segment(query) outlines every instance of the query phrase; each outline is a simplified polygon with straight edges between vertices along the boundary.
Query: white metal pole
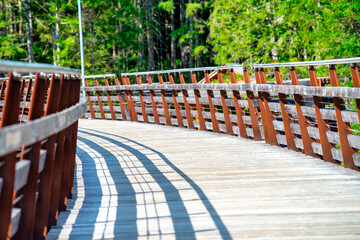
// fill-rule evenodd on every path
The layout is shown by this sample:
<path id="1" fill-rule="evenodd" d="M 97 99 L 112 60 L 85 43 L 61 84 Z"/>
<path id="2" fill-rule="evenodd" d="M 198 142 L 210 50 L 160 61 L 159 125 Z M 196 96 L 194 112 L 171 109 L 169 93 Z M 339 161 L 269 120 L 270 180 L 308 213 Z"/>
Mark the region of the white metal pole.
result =
<path id="1" fill-rule="evenodd" d="M 78 0 L 78 10 L 79 26 L 80 44 L 81 63 L 81 72 L 82 86 L 85 87 L 85 79 L 84 81 L 85 71 L 84 54 L 83 39 L 82 22 L 81 4 L 81 0 Z M 85 96 L 85 91 L 83 91 L 83 95 Z"/>

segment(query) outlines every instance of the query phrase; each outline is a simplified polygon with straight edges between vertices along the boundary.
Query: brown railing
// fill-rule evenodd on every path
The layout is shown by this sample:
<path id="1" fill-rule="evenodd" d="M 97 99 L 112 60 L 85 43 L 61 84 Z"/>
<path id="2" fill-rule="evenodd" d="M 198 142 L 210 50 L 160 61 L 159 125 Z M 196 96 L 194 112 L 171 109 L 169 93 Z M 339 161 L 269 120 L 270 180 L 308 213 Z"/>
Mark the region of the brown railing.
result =
<path id="1" fill-rule="evenodd" d="M 0 97 L 1 115 L 0 138 L 0 239 L 44 239 L 50 226 L 56 224 L 58 212 L 66 209 L 67 198 L 71 197 L 75 163 L 77 131 L 77 120 L 86 112 L 86 99 L 80 99 L 80 80 L 78 71 L 71 69 L 42 64 L 30 64 L 6 61 L 0 61 L 0 72 L 9 73 L 7 77 L 1 79 L 1 93 Z M 36 72 L 34 76 L 22 77 L 18 72 Z"/>
<path id="2" fill-rule="evenodd" d="M 334 163 L 343 165 L 348 168 L 359 170 L 360 164 L 360 138 L 359 133 L 360 103 L 359 72 L 356 63 L 360 62 L 360 58 L 323 61 L 319 61 L 295 63 L 254 65 L 254 78 L 251 82 L 246 67 L 241 65 L 236 66 L 173 70 L 152 72 L 126 73 L 122 74 L 121 83 L 117 77 L 101 76 L 93 76 L 87 79 L 85 88 L 88 104 L 87 118 L 100 119 L 126 120 L 175 126 L 240 136 L 256 140 L 264 140 L 268 143 L 304 153 Z M 335 68 L 335 64 L 340 64 L 351 73 L 353 87 L 339 87 L 339 82 Z M 314 66 L 329 65 L 329 76 L 317 78 Z M 308 67 L 308 79 L 298 80 L 295 68 Z M 280 72 L 285 70 L 290 77 L 289 81 L 282 81 Z M 275 81 L 267 83 L 267 76 L 272 77 Z M 211 83 L 211 78 L 217 79 L 218 83 Z M 230 83 L 225 83 L 224 78 L 227 78 Z M 102 81 L 105 86 L 100 86 Z M 203 79 L 198 83 L 199 78 Z"/>

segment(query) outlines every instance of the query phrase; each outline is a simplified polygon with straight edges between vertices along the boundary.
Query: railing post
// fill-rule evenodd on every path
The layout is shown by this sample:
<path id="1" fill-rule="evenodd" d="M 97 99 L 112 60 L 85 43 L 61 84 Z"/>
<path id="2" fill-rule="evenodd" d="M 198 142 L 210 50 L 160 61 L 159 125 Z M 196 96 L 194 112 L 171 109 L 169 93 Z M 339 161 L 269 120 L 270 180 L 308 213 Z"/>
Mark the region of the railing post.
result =
<path id="1" fill-rule="evenodd" d="M 226 103 L 226 99 L 228 99 L 227 93 L 226 90 L 220 90 L 221 100 L 223 111 L 224 118 L 226 129 L 227 134 L 230 135 L 234 135 L 232 127 L 233 125 L 230 119 L 230 114 L 231 110 L 229 108 Z M 219 69 L 218 74 L 219 84 L 223 84 L 224 83 L 222 74 L 220 70 Z"/>
<path id="2" fill-rule="evenodd" d="M 344 121 L 341 112 L 347 109 L 345 108 L 343 99 L 338 97 L 333 97 L 333 101 L 335 106 L 335 110 L 337 122 L 338 131 L 340 140 L 341 151 L 343 159 L 344 166 L 347 168 L 352 168 L 350 169 L 358 170 L 358 168 L 354 163 L 353 154 L 356 153 L 355 151 L 349 144 L 348 138 L 347 138 L 350 133 L 351 135 L 351 129 L 349 124 L 345 122 Z M 330 65 L 329 67 L 329 71 L 331 86 L 336 87 L 340 87 L 335 67 L 334 65 Z"/>
<path id="3" fill-rule="evenodd" d="M 183 98 L 184 102 L 185 111 L 186 113 L 186 117 L 188 124 L 188 128 L 191 129 L 195 129 L 193 122 L 194 120 L 191 114 L 191 109 L 188 103 L 187 98 L 189 97 L 188 92 L 186 89 L 182 89 Z M 185 82 L 184 77 L 182 72 L 179 73 L 180 84 L 185 84 Z"/>
<path id="4" fill-rule="evenodd" d="M 149 123 L 148 119 L 148 115 L 146 111 L 146 106 L 147 108 L 146 104 L 143 99 L 144 95 L 143 91 L 141 90 L 139 90 L 139 96 L 141 107 L 142 112 L 143 120 L 145 123 Z M 137 75 L 136 77 L 136 81 L 138 85 L 141 85 L 142 84 L 140 76 Z"/>
<path id="5" fill-rule="evenodd" d="M 259 116 L 257 109 L 254 108 L 253 101 L 255 98 L 253 91 L 249 90 L 246 91 L 247 94 L 248 104 L 251 121 L 253 133 L 254 140 L 256 141 L 260 141 L 264 138 L 262 138 L 260 129 L 258 121 L 258 114 Z M 244 76 L 244 80 L 246 84 L 251 84 L 251 82 L 246 68 L 244 68 L 243 72 Z M 264 128 L 263 131 L 265 132 Z"/>
<path id="6" fill-rule="evenodd" d="M 106 91 L 108 100 L 109 108 L 110 108 L 111 116 L 112 120 L 116 120 L 115 112 L 113 107 L 113 103 L 111 99 L 111 91 Z M 109 86 L 109 82 L 107 78 L 104 79 L 105 85 L 105 86 Z"/>
<path id="7" fill-rule="evenodd" d="M 314 106 L 316 117 L 318 129 L 319 130 L 320 142 L 322 150 L 323 160 L 329 162 L 331 162 L 337 164 L 337 163 L 333 158 L 331 150 L 333 148 L 332 144 L 329 143 L 328 138 L 326 132 L 330 131 L 329 124 L 328 122 L 323 119 L 321 113 L 321 109 L 324 108 L 324 104 L 321 102 L 323 101 L 322 97 L 314 96 L 313 95 Z M 319 82 L 317 79 L 315 71 L 313 66 L 308 66 L 309 72 L 310 82 L 311 86 L 318 87 L 320 86 Z"/>
<path id="8" fill-rule="evenodd" d="M 30 78 L 28 83 L 27 85 L 27 89 L 26 94 L 24 100 L 24 104 L 23 106 L 21 115 L 20 119 L 20 123 L 24 122 L 23 121 L 23 118 L 26 113 L 26 106 L 28 101 L 30 101 L 30 99 L 29 99 L 31 95 L 32 87 L 32 78 Z"/>
<path id="9" fill-rule="evenodd" d="M 212 124 L 213 132 L 216 133 L 220 133 L 219 126 L 219 122 L 216 117 L 216 114 L 218 111 L 214 104 L 213 104 L 212 100 L 214 97 L 214 95 L 213 90 L 207 90 L 207 94 L 208 98 L 210 112 Z M 211 83 L 209 75 L 207 71 L 204 71 L 204 76 L 206 85 Z"/>
<path id="10" fill-rule="evenodd" d="M 239 104 L 239 100 L 241 100 L 241 95 L 239 91 L 233 90 L 233 94 L 235 109 L 237 117 L 238 126 L 239 130 L 239 135 L 244 138 L 249 138 L 246 131 L 247 126 L 246 125 L 244 122 L 243 117 L 245 116 L 245 112 L 243 108 L 241 108 Z M 236 77 L 233 69 L 230 69 L 229 71 L 230 75 L 230 79 L 232 84 L 237 84 Z"/>
<path id="11" fill-rule="evenodd" d="M 166 91 L 165 89 L 161 89 L 161 93 L 162 101 L 164 112 L 166 123 L 166 125 L 171 126 L 172 126 L 171 119 L 171 117 L 169 113 L 169 106 L 166 101 Z M 159 82 L 160 84 L 164 84 L 163 78 L 161 74 L 158 75 Z"/>
<path id="12" fill-rule="evenodd" d="M 76 152 L 77 141 L 78 127 L 78 121 L 76 121 L 72 126 L 72 137 L 71 150 L 70 169 L 70 176 L 68 192 L 68 198 L 72 198 L 73 190 L 73 186 L 75 170 Z M 80 102 L 80 96 L 81 80 L 79 77 L 75 76 L 75 90 L 74 88 L 75 94 L 74 101 L 73 105 L 74 105 Z"/>
<path id="13" fill-rule="evenodd" d="M 36 217 L 34 233 L 34 239 L 45 239 L 47 232 L 47 227 L 48 215 L 50 207 L 51 191 L 54 167 L 54 157 L 56 138 L 56 133 L 48 138 L 48 142 L 44 143 L 43 148 L 47 150 L 44 169 L 40 175 L 39 192 L 36 209 Z M 60 75 L 53 74 L 52 79 L 50 83 L 49 92 L 46 105 L 45 116 L 52 114 L 57 112 L 59 108 L 60 89 Z"/>
<path id="14" fill-rule="evenodd" d="M 59 212 L 60 192 L 61 191 L 62 173 L 64 158 L 64 150 L 65 138 L 66 128 L 57 134 L 57 141 L 56 139 L 57 144 L 54 162 L 54 169 L 51 193 L 51 198 L 49 215 L 48 224 L 48 229 L 52 225 L 56 225 L 57 220 Z M 68 105 L 68 96 L 70 84 L 70 76 L 66 75 L 66 76 L 62 75 L 60 81 L 60 100 L 59 111 L 64 110 Z"/>
<path id="15" fill-rule="evenodd" d="M 194 93 L 196 105 L 198 115 L 200 130 L 205 131 L 207 130 L 205 123 L 205 121 L 203 115 L 203 107 L 200 103 L 199 98 L 201 98 L 201 95 L 199 89 L 194 89 Z M 191 79 L 193 84 L 197 84 L 196 76 L 194 72 L 191 72 Z"/>
<path id="16" fill-rule="evenodd" d="M 153 89 L 150 89 L 150 94 L 152 106 L 154 120 L 155 124 L 160 124 L 158 112 L 157 114 L 157 103 L 155 101 L 154 96 L 155 98 L 155 93 Z M 151 75 L 147 75 L 147 81 L 149 85 L 153 84 Z"/>
<path id="17" fill-rule="evenodd" d="M 126 90 L 125 93 L 127 100 L 127 104 L 131 121 L 135 121 L 136 122 L 138 121 L 137 114 L 135 108 L 135 103 L 133 102 L 132 95 L 132 91 L 130 90 Z M 127 77 L 123 77 L 122 82 L 123 80 L 123 85 L 130 85 L 130 82 L 129 77 L 125 76 Z"/>
<path id="18" fill-rule="evenodd" d="M 295 104 L 297 115 L 299 125 L 303 144 L 303 147 L 305 154 L 310 156 L 317 157 L 317 156 L 314 152 L 311 144 L 313 141 L 309 135 L 307 128 L 309 125 L 310 127 L 309 118 L 305 117 L 302 111 L 302 106 L 304 105 L 304 101 L 302 95 L 298 94 L 294 94 Z M 290 67 L 290 76 L 292 84 L 293 85 L 299 85 L 299 84 L 295 69 L 294 67 Z"/>
<path id="19" fill-rule="evenodd" d="M 126 104 L 122 98 L 121 91 L 118 90 L 117 92 L 119 103 L 120 108 L 121 110 L 122 120 L 125 121 L 127 120 L 126 112 L 125 108 Z M 115 85 L 119 86 L 121 85 L 119 80 L 117 76 L 115 78 Z"/>
<path id="20" fill-rule="evenodd" d="M 68 196 L 69 190 L 70 180 L 71 162 L 70 164 L 72 153 L 72 145 L 73 145 L 72 141 L 74 140 L 72 135 L 74 124 L 72 124 L 66 128 L 65 132 L 64 153 L 62 175 L 61 180 L 60 199 L 59 206 L 59 210 L 62 211 L 66 210 Z M 77 84 L 73 76 L 70 76 L 70 87 L 68 93 L 68 99 L 66 108 L 68 108 L 75 104 L 75 96 L 76 86 Z"/>
<path id="21" fill-rule="evenodd" d="M 36 208 L 36 193 L 38 188 L 39 170 L 38 172 L 40 155 L 41 143 L 40 141 L 30 146 L 32 150 L 24 155 L 23 155 L 22 159 L 27 159 L 31 161 L 29 176 L 27 182 L 27 184 L 23 187 L 22 192 L 23 197 L 21 206 L 22 212 L 18 231 L 14 237 L 14 239 L 27 239 L 31 240 L 33 236 Z M 29 121 L 37 119 L 43 116 L 44 112 L 44 104 L 47 91 L 47 78 L 46 74 L 41 75 L 37 72 L 35 79 L 30 105 L 28 120 Z"/>
<path id="22" fill-rule="evenodd" d="M 292 115 L 288 114 L 285 105 L 289 103 L 288 102 L 286 94 L 280 93 L 279 94 L 279 101 L 282 117 L 284 128 L 285 135 L 287 144 L 287 148 L 290 150 L 296 151 L 300 151 L 296 146 L 295 141 L 296 135 L 292 132 L 291 125 L 294 121 Z M 278 67 L 275 67 L 274 72 L 276 80 L 276 84 L 279 85 L 283 85 L 283 83 L 280 72 Z"/>
<path id="23" fill-rule="evenodd" d="M 12 206 L 14 187 L 15 171 L 16 157 L 16 151 L 5 156 L 0 158 L 0 161 L 6 164 L 0 168 L 0 175 L 3 179 L 3 185 L 0 197 L 0 239 L 9 239 L 11 231 L 11 218 Z M 19 117 L 18 113 L 19 105 L 20 101 L 19 92 L 21 85 L 21 81 L 20 76 L 15 76 L 11 72 L 8 77 L 4 105 L 2 113 L 1 124 L 0 128 L 2 128 L 19 122 Z"/>
<path id="24" fill-rule="evenodd" d="M 101 95 L 100 91 L 96 91 L 97 98 L 98 100 L 98 104 L 101 116 L 101 119 L 106 119 L 105 113 L 103 107 L 104 105 L 101 99 L 102 96 Z M 94 82 L 95 86 L 100 86 L 100 85 L 97 79 L 95 77 Z"/>
<path id="25" fill-rule="evenodd" d="M 183 116 L 182 118 L 181 112 L 182 108 L 180 104 L 178 103 L 177 98 L 178 97 L 177 90 L 173 89 L 172 92 L 172 97 L 174 102 L 174 106 L 176 114 L 176 116 L 179 128 L 180 127 L 184 127 L 183 120 Z M 172 74 L 170 72 L 168 75 L 170 84 L 175 84 L 175 82 Z"/>
<path id="26" fill-rule="evenodd" d="M 266 119 L 267 123 L 266 121 L 266 126 L 268 133 L 268 138 L 269 136 L 268 142 L 269 144 L 279 146 L 277 139 L 277 134 L 279 133 L 275 130 L 273 122 L 276 119 L 274 114 L 271 111 L 269 107 L 269 102 L 271 101 L 271 97 L 269 92 L 262 92 L 262 98 L 264 109 L 263 107 L 264 112 L 261 116 L 266 115 L 265 121 Z M 259 70 L 259 75 L 260 84 L 267 84 L 265 73 L 262 67 Z M 265 128 L 264 131 L 265 133 Z"/>
<path id="27" fill-rule="evenodd" d="M 91 100 L 91 96 L 89 91 L 86 91 L 86 95 L 87 99 L 90 112 L 91 117 L 92 119 L 96 119 L 95 112 L 93 108 L 94 103 Z M 88 81 L 85 78 L 85 87 L 89 87 Z"/>
<path id="28" fill-rule="evenodd" d="M 359 88 L 360 88 L 360 79 L 359 72 L 357 64 L 351 64 L 351 72 L 353 84 L 354 87 Z M 356 104 L 358 116 L 359 124 L 360 122 L 360 99 L 356 99 Z"/>

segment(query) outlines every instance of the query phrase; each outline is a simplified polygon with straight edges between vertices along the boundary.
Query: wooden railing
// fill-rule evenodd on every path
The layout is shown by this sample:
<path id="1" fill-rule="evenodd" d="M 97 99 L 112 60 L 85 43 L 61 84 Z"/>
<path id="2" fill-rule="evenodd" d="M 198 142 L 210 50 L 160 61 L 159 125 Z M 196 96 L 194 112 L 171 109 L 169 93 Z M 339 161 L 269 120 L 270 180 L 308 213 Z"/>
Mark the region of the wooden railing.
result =
<path id="1" fill-rule="evenodd" d="M 85 90 L 88 101 L 88 118 L 99 119 L 126 120 L 175 126 L 240 136 L 256 140 L 264 140 L 270 144 L 280 146 L 350 168 L 359 170 L 360 164 L 360 139 L 358 126 L 360 115 L 360 92 L 359 73 L 357 65 L 360 58 L 335 60 L 277 64 L 259 64 L 253 66 L 255 79 L 251 81 L 246 67 L 241 65 L 236 66 L 188 69 L 181 69 L 166 71 L 127 73 L 122 74 L 121 83 L 117 77 L 101 76 L 91 76 L 95 81 L 86 80 Z M 340 87 L 335 68 L 335 64 L 343 64 L 351 73 L 353 87 Z M 317 78 L 314 66 L 329 65 L 329 76 Z M 309 79 L 298 80 L 295 67 L 308 67 Z M 290 77 L 289 81 L 282 81 L 280 72 L 284 67 Z M 224 83 L 224 74 L 227 70 L 230 83 Z M 272 75 L 275 81 L 267 83 L 266 75 Z M 218 83 L 211 83 L 211 77 L 218 79 Z M 235 74 L 235 70 L 240 73 L 241 79 Z M 203 78 L 203 83 L 198 83 L 199 77 Z M 104 86 L 100 86 L 100 80 L 104 82 Z M 131 80 L 137 84 L 130 84 Z"/>
<path id="2" fill-rule="evenodd" d="M 7 77 L 1 79 L 1 93 L 0 97 L 1 115 L 0 138 L 0 239 L 44 239 L 50 226 L 56 224 L 58 212 L 66 209 L 67 198 L 71 197 L 75 163 L 77 131 L 77 120 L 86 112 L 86 99 L 80 99 L 80 78 L 77 70 L 42 64 L 29 64 L 18 62 L 0 61 L 0 72 L 8 73 Z M 19 72 L 32 72 L 37 74 L 23 78 Z"/>

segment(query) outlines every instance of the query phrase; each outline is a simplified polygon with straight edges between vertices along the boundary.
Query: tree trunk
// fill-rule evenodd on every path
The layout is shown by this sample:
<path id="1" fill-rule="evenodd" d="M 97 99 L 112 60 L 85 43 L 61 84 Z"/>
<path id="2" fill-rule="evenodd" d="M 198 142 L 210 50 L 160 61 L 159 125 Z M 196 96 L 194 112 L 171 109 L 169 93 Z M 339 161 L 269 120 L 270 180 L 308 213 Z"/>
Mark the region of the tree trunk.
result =
<path id="1" fill-rule="evenodd" d="M 155 66 L 154 51 L 153 32 L 151 24 L 152 26 L 153 22 L 153 8 L 152 1 L 150 0 L 146 0 L 147 10 L 147 18 L 148 22 L 147 27 L 147 40 L 148 48 L 149 64 L 148 69 L 151 70 L 149 71 L 154 70 Z"/>
<path id="2" fill-rule="evenodd" d="M 59 32 L 59 14 L 58 10 L 57 1 L 55 1 L 56 6 L 55 19 L 55 26 L 52 26 L 52 30 L 53 46 L 53 57 L 54 65 L 59 65 L 60 63 L 60 46 L 59 41 L 60 37 Z"/>
<path id="3" fill-rule="evenodd" d="M 2 15 L 2 19 L 5 23 L 6 21 L 6 14 L 5 14 L 6 12 L 4 0 L 3 0 L 0 2 L 1 6 L 0 7 L 3 14 Z M 7 30 L 5 26 L 3 29 L 3 33 L 6 37 L 7 34 Z"/>
<path id="4" fill-rule="evenodd" d="M 185 43 L 181 43 L 181 47 L 180 45 L 181 51 L 181 68 L 185 68 L 187 64 L 186 57 L 186 52 L 187 52 L 185 48 Z M 180 0 L 180 13 L 181 27 L 184 23 L 185 25 L 185 4 L 184 0 Z M 186 34 L 184 33 L 186 32 L 182 31 L 182 35 Z"/>
<path id="5" fill-rule="evenodd" d="M 33 47 L 32 27 L 31 11 L 30 10 L 29 4 L 29 0 L 25 0 L 25 8 L 26 18 L 27 32 L 27 36 L 28 54 L 28 60 L 30 63 L 34 62 Z"/>
<path id="6" fill-rule="evenodd" d="M 144 70 L 144 55 L 145 57 L 144 48 L 144 44 L 143 27 L 143 22 L 142 9 L 143 4 L 142 0 L 137 0 L 137 3 L 139 10 L 138 26 L 140 30 L 139 33 L 138 40 L 139 48 L 138 53 L 138 57 L 137 70 L 140 71 Z"/>
<path id="7" fill-rule="evenodd" d="M 176 51 L 176 38 L 177 37 L 173 36 L 171 38 L 171 60 L 172 68 L 175 69 L 177 68 L 176 63 L 176 56 L 177 58 Z M 171 33 L 174 33 L 175 29 L 175 14 L 173 9 L 171 12 Z"/>
<path id="8" fill-rule="evenodd" d="M 19 26 L 19 33 L 21 37 L 22 41 L 23 44 L 25 41 L 23 26 L 22 10 L 22 0 L 20 0 L 18 1 L 19 7 L 19 15 L 20 13 L 19 19 L 20 17 Z"/>

